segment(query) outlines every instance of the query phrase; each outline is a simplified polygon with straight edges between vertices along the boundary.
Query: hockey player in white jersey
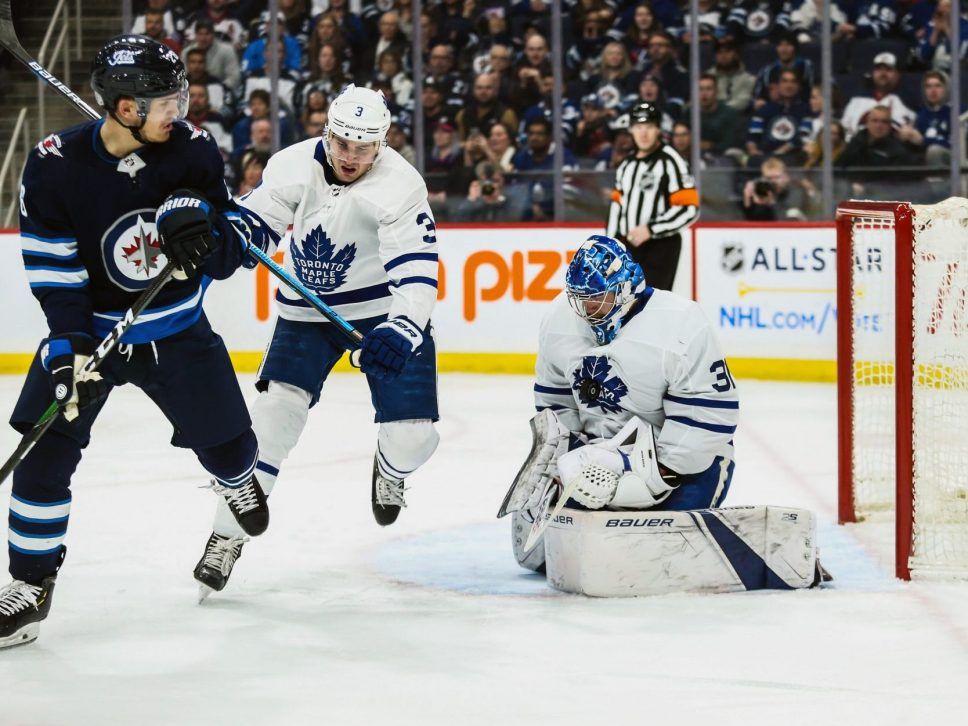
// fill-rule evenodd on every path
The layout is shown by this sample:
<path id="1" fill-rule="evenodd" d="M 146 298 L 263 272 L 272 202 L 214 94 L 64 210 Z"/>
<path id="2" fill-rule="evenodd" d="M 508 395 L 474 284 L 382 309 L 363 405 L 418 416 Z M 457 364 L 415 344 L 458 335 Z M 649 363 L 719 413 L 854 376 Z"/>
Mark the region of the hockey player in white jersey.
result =
<path id="1" fill-rule="evenodd" d="M 739 411 L 737 390 L 712 329 L 696 303 L 666 291 L 649 288 L 641 268 L 615 239 L 593 235 L 579 248 L 566 273 L 566 289 L 553 303 L 541 326 L 534 393 L 538 414 L 532 421 L 536 445 L 510 490 L 500 513 L 515 512 L 513 527 L 515 555 L 523 566 L 537 570 L 544 566 L 544 549 L 541 543 L 526 552 L 524 546 L 536 512 L 556 481 L 567 487 L 572 502 L 589 509 L 689 510 L 720 506 L 728 491 L 734 469 L 733 442 Z"/>
<path id="2" fill-rule="evenodd" d="M 381 526 L 393 523 L 404 505 L 404 480 L 429 459 L 440 440 L 433 424 L 437 420 L 436 353 L 429 319 L 437 297 L 438 245 L 425 182 L 416 170 L 385 142 L 391 116 L 381 93 L 350 85 L 332 102 L 323 136 L 288 146 L 271 158 L 261 184 L 239 201 L 280 239 L 292 225 L 292 241 L 285 268 L 364 335 L 359 364 L 368 380 L 379 429 L 371 486 L 373 514 Z M 317 402 L 324 382 L 346 347 L 339 330 L 283 285 L 276 295 L 279 317 L 259 373 L 259 395 L 252 408 L 254 427 L 260 444 L 259 479 L 267 495 L 272 490 L 282 465 L 304 428 L 309 409 Z M 245 540 L 227 509 L 219 507 L 211 535 L 194 573 L 204 589 L 222 590 Z"/>

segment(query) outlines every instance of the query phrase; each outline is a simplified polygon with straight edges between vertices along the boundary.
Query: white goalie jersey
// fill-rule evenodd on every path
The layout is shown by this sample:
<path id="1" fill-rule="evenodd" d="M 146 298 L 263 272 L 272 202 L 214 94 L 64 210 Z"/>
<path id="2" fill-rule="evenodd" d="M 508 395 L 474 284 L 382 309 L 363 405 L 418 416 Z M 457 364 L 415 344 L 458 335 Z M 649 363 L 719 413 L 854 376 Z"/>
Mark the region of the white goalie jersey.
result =
<path id="1" fill-rule="evenodd" d="M 541 325 L 536 373 L 535 398 L 537 409 L 552 408 L 564 426 L 596 438 L 612 438 L 634 416 L 654 426 L 658 462 L 678 474 L 693 474 L 707 470 L 718 455 L 733 460 L 732 439 L 737 426 L 739 404 L 736 388 L 712 329 L 697 303 L 666 291 L 654 290 L 643 309 L 626 322 L 611 343 L 599 346 L 588 324 L 571 309 L 564 292 L 556 298 Z"/>
<path id="2" fill-rule="evenodd" d="M 393 149 L 383 148 L 372 168 L 357 181 L 346 185 L 328 182 L 324 173 L 324 152 L 321 139 L 313 138 L 285 148 L 269 159 L 261 185 L 240 199 L 240 205 L 255 213 L 281 238 L 292 224 L 292 240 L 285 268 L 346 320 L 358 320 L 387 314 L 391 317 L 406 316 L 422 329 L 428 324 L 437 295 L 438 253 L 435 224 L 427 199 L 427 188 L 421 175 Z M 325 318 L 286 286 L 280 284 L 276 297 L 280 316 L 289 320 L 325 322 Z"/>

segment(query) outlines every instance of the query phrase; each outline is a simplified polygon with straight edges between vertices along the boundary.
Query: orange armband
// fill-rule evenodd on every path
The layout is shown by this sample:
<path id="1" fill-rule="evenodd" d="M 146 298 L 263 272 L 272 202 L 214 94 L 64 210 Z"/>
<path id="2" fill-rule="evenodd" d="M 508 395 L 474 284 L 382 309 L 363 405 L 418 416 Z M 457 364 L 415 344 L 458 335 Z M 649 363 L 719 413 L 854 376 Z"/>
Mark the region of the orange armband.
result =
<path id="1" fill-rule="evenodd" d="M 699 197 L 696 188 L 686 188 L 675 191 L 671 194 L 669 198 L 670 205 L 677 206 L 699 206 Z"/>

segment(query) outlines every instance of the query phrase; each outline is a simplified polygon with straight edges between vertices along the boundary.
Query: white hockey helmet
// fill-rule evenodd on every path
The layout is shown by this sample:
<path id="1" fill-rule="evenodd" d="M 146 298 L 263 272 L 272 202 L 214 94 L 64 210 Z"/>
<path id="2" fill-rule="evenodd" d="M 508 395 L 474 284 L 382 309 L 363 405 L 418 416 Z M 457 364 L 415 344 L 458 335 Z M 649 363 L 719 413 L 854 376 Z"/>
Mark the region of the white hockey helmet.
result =
<path id="1" fill-rule="evenodd" d="M 334 135 L 354 142 L 376 142 L 382 147 L 386 142 L 386 137 L 391 121 L 391 116 L 385 98 L 381 92 L 349 84 L 332 102 L 328 111 L 328 131 Z"/>

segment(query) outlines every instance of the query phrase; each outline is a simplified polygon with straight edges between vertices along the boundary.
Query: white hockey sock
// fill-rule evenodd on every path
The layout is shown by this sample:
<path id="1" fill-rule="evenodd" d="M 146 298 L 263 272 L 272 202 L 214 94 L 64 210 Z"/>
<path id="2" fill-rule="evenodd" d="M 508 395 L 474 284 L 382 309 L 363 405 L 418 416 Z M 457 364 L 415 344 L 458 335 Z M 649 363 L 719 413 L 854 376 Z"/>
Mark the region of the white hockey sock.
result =
<path id="1" fill-rule="evenodd" d="M 267 497 L 274 487 L 281 465 L 297 442 L 306 424 L 311 397 L 310 393 L 292 385 L 271 381 L 266 392 L 260 394 L 252 406 L 253 429 L 259 442 L 259 457 L 255 475 Z M 213 528 L 214 533 L 224 536 L 240 536 L 244 534 L 223 499 L 219 498 Z"/>
<path id="2" fill-rule="evenodd" d="M 439 442 L 439 436 L 432 421 L 428 419 L 409 420 L 381 423 L 378 434 L 377 464 L 382 477 L 397 480 L 405 479 L 429 459 L 436 449 Z"/>

